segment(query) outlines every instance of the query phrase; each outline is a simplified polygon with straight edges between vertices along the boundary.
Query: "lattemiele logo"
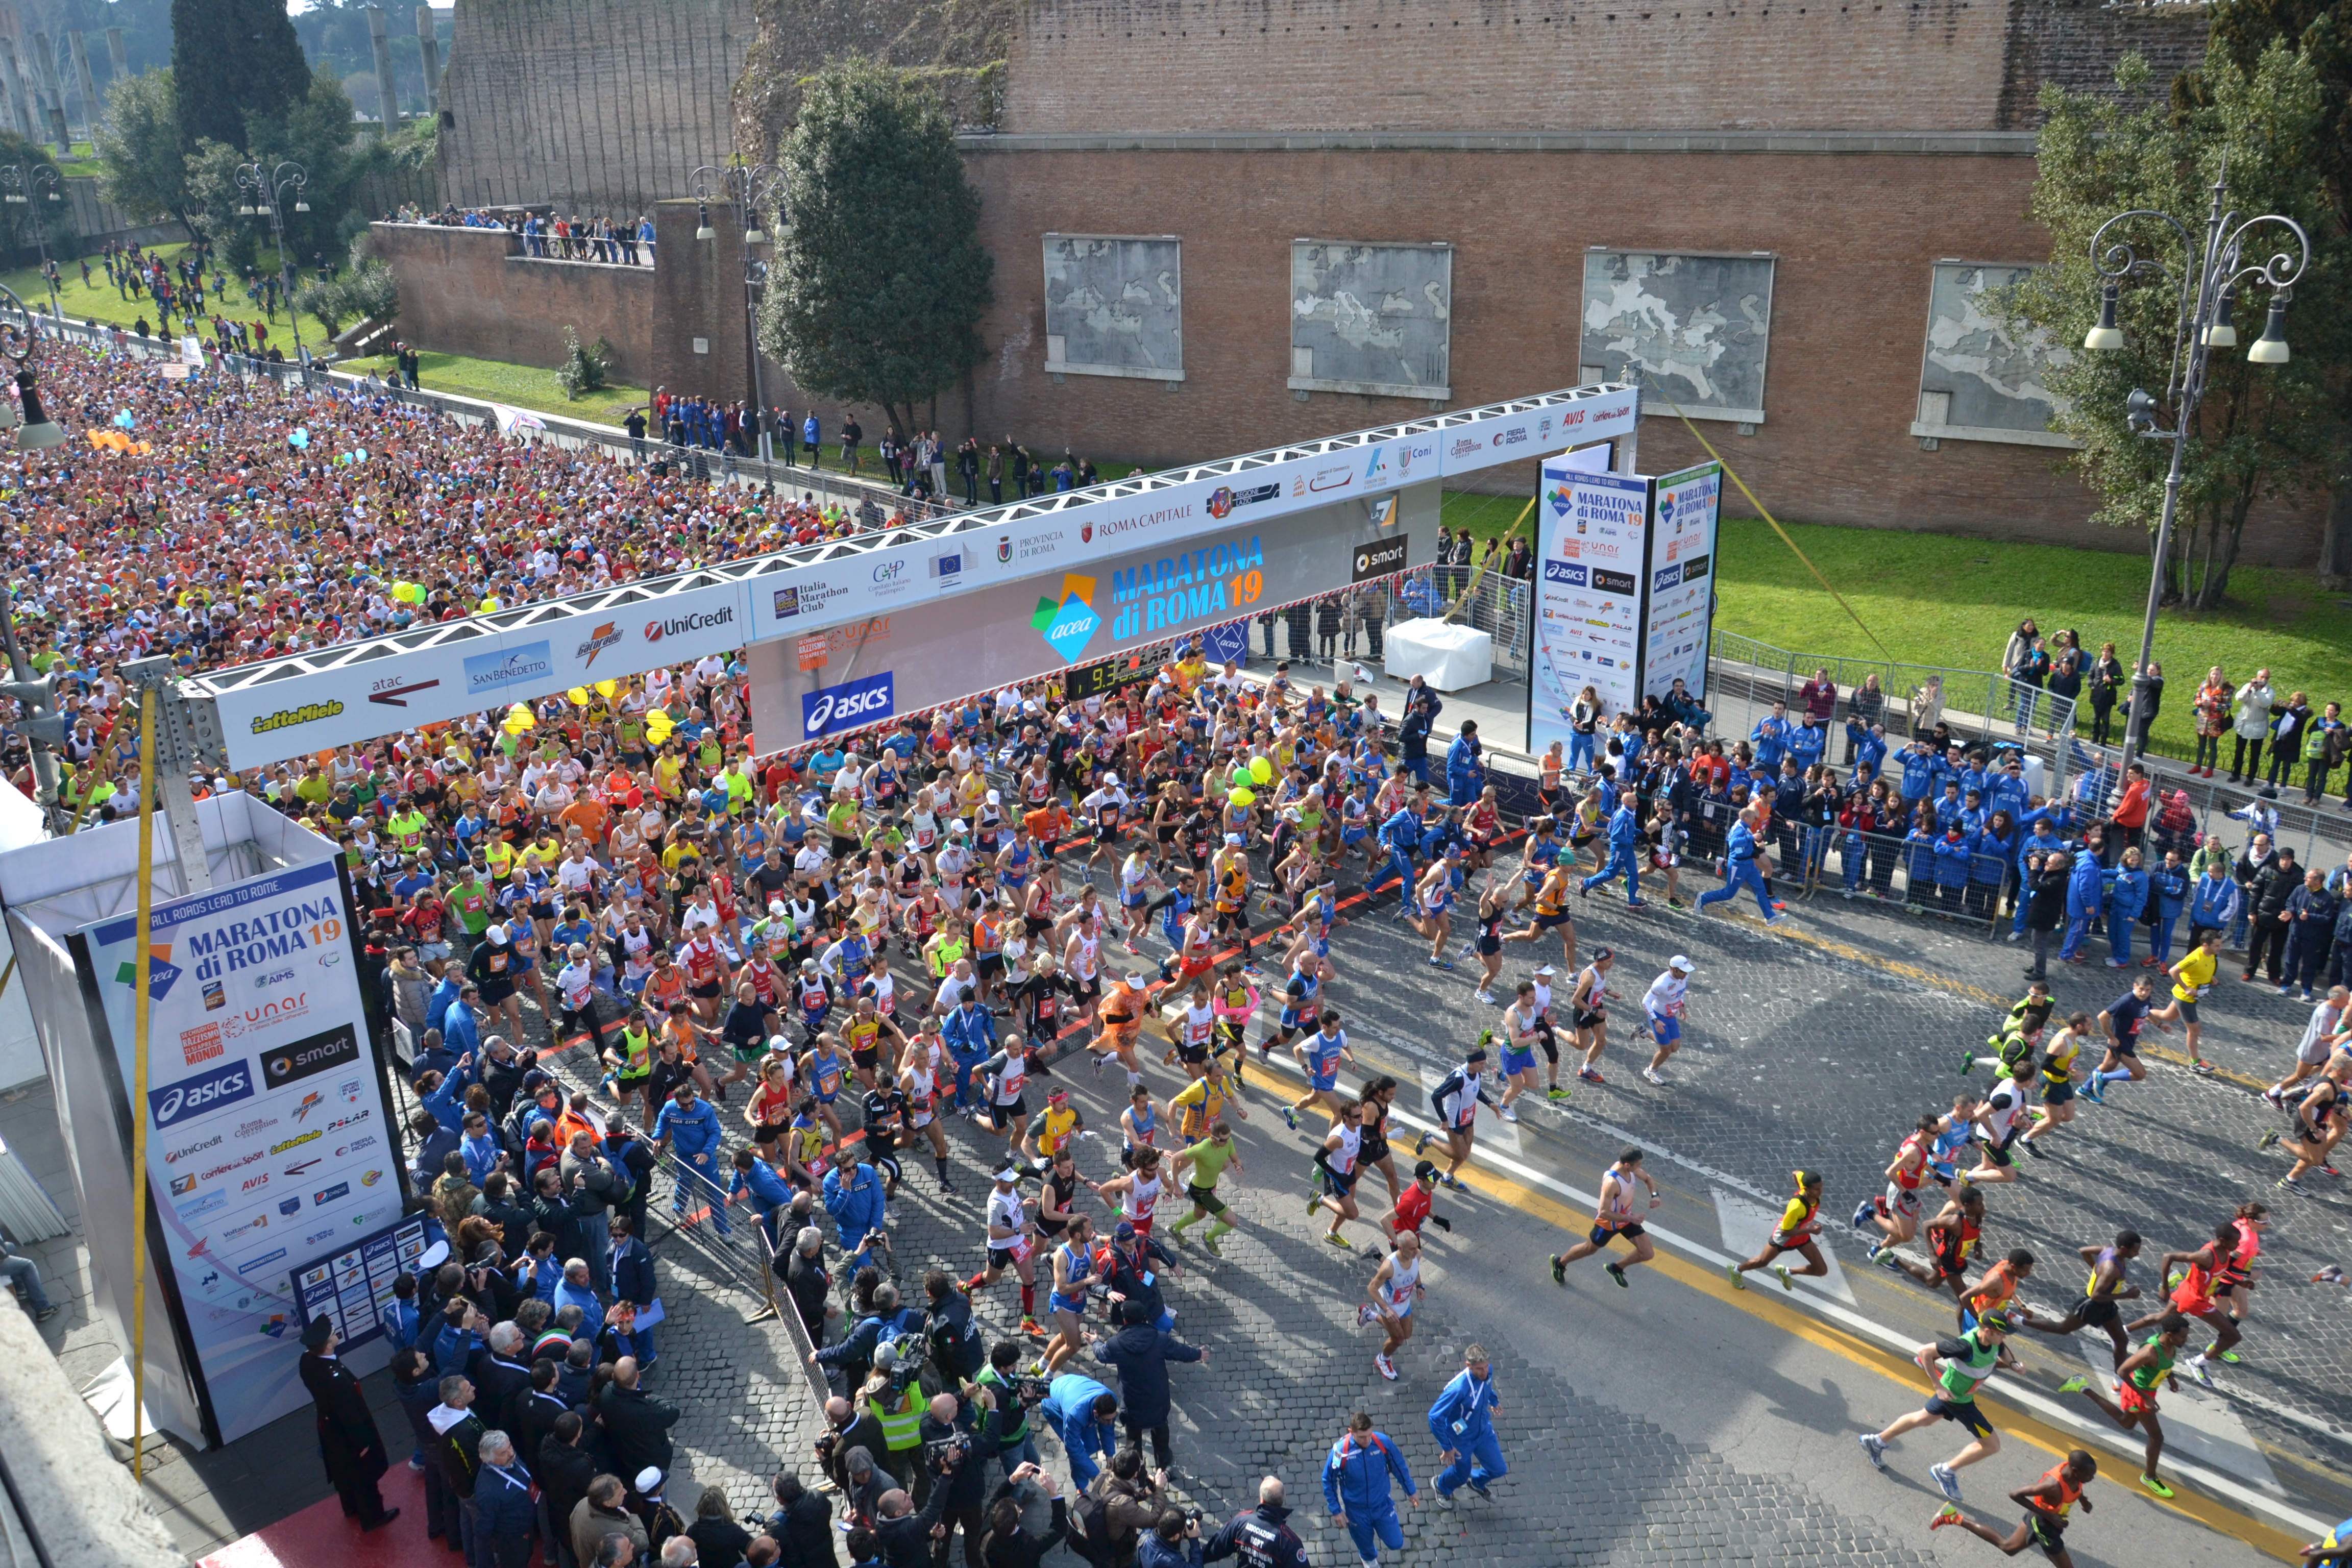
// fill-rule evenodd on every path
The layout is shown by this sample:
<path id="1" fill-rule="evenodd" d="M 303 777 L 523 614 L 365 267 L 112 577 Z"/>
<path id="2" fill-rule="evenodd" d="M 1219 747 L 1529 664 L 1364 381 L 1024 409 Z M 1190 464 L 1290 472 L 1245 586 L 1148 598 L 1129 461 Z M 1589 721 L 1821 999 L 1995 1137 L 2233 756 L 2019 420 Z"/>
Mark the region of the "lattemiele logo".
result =
<path id="1" fill-rule="evenodd" d="M 331 700 L 325 702 L 307 704 L 291 710 L 281 709 L 266 715 L 257 715 L 250 721 L 250 733 L 257 736 L 338 716 L 344 712 L 344 704 L 341 700 Z"/>
<path id="2" fill-rule="evenodd" d="M 621 642 L 625 634 L 618 629 L 617 623 L 609 621 L 598 625 L 585 640 L 581 643 L 575 650 L 574 657 L 583 660 L 583 668 L 592 667 L 600 652 Z"/>
<path id="3" fill-rule="evenodd" d="M 733 605 L 720 605 L 715 610 L 691 612 L 683 616 L 646 622 L 643 634 L 649 644 L 658 643 L 667 637 L 685 635 L 695 631 L 731 626 L 734 620 Z"/>
<path id="4" fill-rule="evenodd" d="M 1090 603 L 1097 585 L 1094 577 L 1067 573 L 1063 579 L 1060 600 L 1041 596 L 1032 616 L 1032 625 L 1066 665 L 1077 662 L 1095 632 L 1101 626 L 1101 618 Z"/>
<path id="5" fill-rule="evenodd" d="M 271 1147 L 268 1152 L 273 1156 L 320 1138 L 322 1134 L 321 1130 L 312 1130 L 279 1142 Z"/>

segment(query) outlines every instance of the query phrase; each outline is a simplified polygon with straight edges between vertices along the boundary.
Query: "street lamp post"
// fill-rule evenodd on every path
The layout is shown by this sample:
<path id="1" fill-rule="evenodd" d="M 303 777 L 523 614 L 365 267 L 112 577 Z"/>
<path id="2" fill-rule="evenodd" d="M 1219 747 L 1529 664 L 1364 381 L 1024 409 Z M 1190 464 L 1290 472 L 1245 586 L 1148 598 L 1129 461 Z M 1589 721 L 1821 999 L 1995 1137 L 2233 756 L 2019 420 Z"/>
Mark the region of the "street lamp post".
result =
<path id="1" fill-rule="evenodd" d="M 24 160 L 0 168 L 0 199 L 12 205 L 33 206 L 37 191 L 46 203 L 59 203 L 60 172 L 52 164 Z M 53 320 L 61 320 L 61 309 L 47 251 L 45 220 L 41 212 L 32 212 L 32 226 L 41 263 L 41 274 L 50 297 Z"/>
<path id="2" fill-rule="evenodd" d="M 2225 211 L 2226 167 L 2213 183 L 2202 244 L 2182 222 L 2158 209 L 2132 209 L 2110 218 L 2091 237 L 2088 254 L 2103 282 L 2099 319 L 2084 340 L 2086 352 L 2118 352 L 2126 340 L 2116 322 L 2116 306 L 2123 284 L 2143 275 L 2173 281 L 2179 293 L 2170 368 L 2162 395 L 2135 388 L 2126 400 L 2126 424 L 2140 437 L 2172 443 L 2137 664 L 2135 668 L 2121 761 L 2126 769 L 2144 748 L 2153 644 L 2189 438 L 2206 386 L 2210 350 L 2234 348 L 2239 340 L 2231 318 L 2237 290 L 2260 286 L 2270 291 L 2264 331 L 2246 354 L 2255 364 L 2284 364 L 2289 358 L 2282 327 L 2291 289 L 2309 262 L 2308 238 L 2293 218 L 2268 214 L 2241 222 L 2237 211 Z M 2169 227 L 2181 244 L 2183 267 L 2178 275 L 2152 252 L 2144 256 L 2126 237 L 2108 240 L 2109 232 L 2137 219 L 2154 219 Z M 2260 262 L 2246 262 L 2243 250 L 2250 232 L 2275 224 L 2293 237 L 2297 254 L 2278 253 Z M 2159 427 L 2168 408 L 2172 427 Z"/>
<path id="3" fill-rule="evenodd" d="M 239 216 L 268 216 L 280 262 L 281 284 L 289 308 L 298 367 L 303 363 L 299 311 L 294 303 L 293 270 L 286 246 L 283 217 L 288 194 L 292 193 L 294 213 L 308 213 L 310 209 L 302 194 L 309 176 L 301 165 L 287 160 L 268 170 L 261 162 L 240 165 L 236 172 L 237 185 L 244 197 L 236 210 Z"/>
<path id="4" fill-rule="evenodd" d="M 697 240 L 712 241 L 717 236 L 709 222 L 709 205 L 721 200 L 735 207 L 738 214 L 750 378 L 753 395 L 754 427 L 759 436 L 759 455 L 763 463 L 772 462 L 757 335 L 757 300 L 769 275 L 769 262 L 754 254 L 753 247 L 772 243 L 760 220 L 772 205 L 777 211 L 777 233 L 780 237 L 792 232 L 780 198 L 783 172 L 770 164 L 743 165 L 740 163 L 724 168 L 704 165 L 692 172 L 693 195 L 699 205 Z"/>

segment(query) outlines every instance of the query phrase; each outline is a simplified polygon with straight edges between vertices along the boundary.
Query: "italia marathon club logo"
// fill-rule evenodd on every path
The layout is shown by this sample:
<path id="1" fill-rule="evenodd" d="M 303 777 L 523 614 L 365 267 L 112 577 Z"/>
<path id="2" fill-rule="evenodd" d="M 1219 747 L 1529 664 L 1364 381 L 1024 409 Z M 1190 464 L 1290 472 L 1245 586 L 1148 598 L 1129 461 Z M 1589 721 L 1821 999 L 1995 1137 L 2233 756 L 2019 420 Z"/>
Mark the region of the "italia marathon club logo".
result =
<path id="1" fill-rule="evenodd" d="M 1066 664 L 1077 663 L 1102 621 L 1092 604 L 1097 589 L 1096 578 L 1069 573 L 1063 577 L 1060 600 L 1041 595 L 1031 621 L 1047 645 Z"/>

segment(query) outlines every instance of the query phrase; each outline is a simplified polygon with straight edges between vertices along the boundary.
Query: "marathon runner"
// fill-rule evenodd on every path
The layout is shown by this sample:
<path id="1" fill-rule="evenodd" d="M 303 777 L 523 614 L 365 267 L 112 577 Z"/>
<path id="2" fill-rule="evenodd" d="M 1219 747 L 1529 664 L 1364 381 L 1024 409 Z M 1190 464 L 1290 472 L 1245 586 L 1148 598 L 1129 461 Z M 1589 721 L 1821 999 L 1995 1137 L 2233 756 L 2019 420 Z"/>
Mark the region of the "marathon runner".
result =
<path id="1" fill-rule="evenodd" d="M 1336 1119 L 1341 1103 L 1336 1089 L 1337 1076 L 1343 1062 L 1352 1068 L 1354 1061 L 1337 1010 L 1325 1006 L 1317 1020 L 1318 1029 L 1291 1047 L 1307 1080 L 1307 1089 L 1282 1110 L 1286 1125 L 1295 1131 L 1297 1128 L 1297 1113 L 1318 1103 Z"/>
<path id="2" fill-rule="evenodd" d="M 1586 1240 L 1549 1259 L 1555 1283 L 1566 1285 L 1566 1265 L 1602 1252 L 1612 1241 L 1622 1237 L 1632 1244 L 1631 1265 L 1651 1262 L 1655 1254 L 1642 1220 L 1662 1205 L 1663 1199 L 1654 1181 L 1642 1169 L 1643 1151 L 1628 1146 L 1603 1174 L 1594 1222 Z M 1631 1286 L 1623 1265 L 1612 1258 L 1605 1266 L 1606 1272 L 1623 1289 Z M 1648 1206 L 1638 1215 L 1633 1206 L 1633 1184 L 1637 1181 L 1648 1189 Z"/>
<path id="3" fill-rule="evenodd" d="M 2007 1555 L 2015 1556 L 2030 1544 L 2039 1547 L 2055 1568 L 2073 1568 L 2072 1558 L 2062 1543 L 2069 1510 L 2078 1500 L 2086 1514 L 2094 1506 L 2083 1489 L 2096 1472 L 2096 1461 L 2087 1451 L 2077 1448 L 2043 1473 L 2037 1486 L 2011 1492 L 2011 1500 L 2027 1510 L 2020 1525 L 2006 1536 L 1963 1516 L 1955 1503 L 1948 1504 L 1929 1521 L 1931 1530 L 1955 1525 L 2001 1549 Z"/>
<path id="4" fill-rule="evenodd" d="M 1222 1257 L 1218 1238 L 1236 1228 L 1227 1217 L 1228 1206 L 1217 1193 L 1217 1184 L 1227 1169 L 1240 1175 L 1244 1167 L 1233 1140 L 1231 1125 L 1219 1117 L 1210 1122 L 1206 1136 L 1178 1152 L 1171 1163 L 1171 1178 L 1183 1180 L 1192 1212 L 1171 1224 L 1171 1233 L 1181 1247 L 1186 1242 L 1186 1228 L 1206 1218 L 1212 1222 L 1202 1241 L 1213 1256 Z"/>
<path id="5" fill-rule="evenodd" d="M 1494 1108 L 1494 1102 L 1479 1085 L 1488 1059 L 1487 1047 L 1495 1032 L 1484 1029 L 1463 1062 L 1429 1091 L 1431 1108 L 1448 1144 L 1448 1164 L 1440 1180 L 1457 1191 L 1467 1190 L 1457 1174 L 1473 1152 L 1475 1112 L 1481 1102 Z M 1417 1136 L 1412 1152 L 1420 1157 L 1433 1135 L 1425 1131 Z"/>
<path id="6" fill-rule="evenodd" d="M 2082 1376 L 2070 1377 L 2058 1387 L 2061 1394 L 2081 1393 L 2124 1431 L 2137 1427 L 2146 1436 L 2144 1468 L 2138 1478 L 2142 1486 L 2159 1498 L 2173 1498 L 2174 1490 L 2161 1480 L 2158 1466 L 2165 1440 L 2158 1418 L 2158 1390 L 2168 1382 L 2178 1391 L 2174 1360 L 2190 1333 L 2189 1320 L 2179 1313 L 2168 1313 L 2159 1320 L 2157 1332 L 2118 1363 L 2117 1401 L 2110 1401 Z"/>
<path id="7" fill-rule="evenodd" d="M 1745 1290 L 1745 1274 L 1769 1266 L 1785 1290 L 1793 1290 L 1793 1276 L 1826 1276 L 1828 1267 L 1816 1239 L 1819 1231 L 1818 1212 L 1824 1190 L 1823 1179 L 1815 1172 L 1801 1169 L 1792 1173 L 1796 1188 L 1767 1245 L 1755 1258 L 1725 1266 L 1727 1274 L 1735 1289 Z M 1796 1251 L 1806 1260 L 1804 1268 L 1793 1271 L 1774 1260 L 1788 1251 Z"/>
<path id="8" fill-rule="evenodd" d="M 2097 1016 L 2096 1023 L 2106 1042 L 2104 1056 L 2097 1068 L 2091 1073 L 2083 1089 L 2086 1098 L 2104 1105 L 2107 1086 L 2113 1083 L 2142 1080 L 2147 1073 L 2138 1057 L 2139 1031 L 2149 1020 L 2153 1005 L 2154 977 L 2143 974 L 2135 978 L 2130 990 L 2109 1004 Z M 2168 1026 L 2158 1021 L 2156 1026 L 2160 1032 L 2169 1033 Z"/>
<path id="9" fill-rule="evenodd" d="M 1984 1316 L 1971 1331 L 1920 1346 L 1912 1359 L 1937 1380 L 1937 1391 L 1922 1409 L 1907 1414 L 1876 1434 L 1864 1433 L 1858 1440 L 1874 1467 L 1885 1470 L 1885 1450 L 1906 1434 L 1947 1419 L 1960 1425 L 1972 1439 L 1950 1459 L 1929 1467 L 1929 1475 L 1951 1502 L 1962 1500 L 1956 1472 L 2000 1452 L 2000 1436 L 1975 1403 L 1980 1383 L 2002 1367 L 2017 1372 L 2021 1367 L 2004 1345 L 2011 1326 L 2008 1315 L 1996 1311 Z"/>
<path id="10" fill-rule="evenodd" d="M 1599 1086 L 1606 1083 L 1597 1065 L 1606 1047 L 1608 977 L 1615 958 L 1613 950 L 1604 945 L 1595 951 L 1591 962 L 1579 974 L 1569 1001 L 1572 1040 L 1584 1048 L 1584 1059 L 1577 1070 L 1577 1078 Z"/>
<path id="11" fill-rule="evenodd" d="M 1340 1101 L 1337 1118 L 1315 1155 L 1307 1212 L 1309 1219 L 1328 1209 L 1333 1217 L 1322 1239 L 1346 1251 L 1353 1245 L 1339 1232 L 1342 1223 L 1361 1218 L 1353 1191 L 1361 1174 L 1361 1103 L 1354 1100 Z"/>
<path id="12" fill-rule="evenodd" d="M 1045 1333 L 1034 1316 L 1034 1231 L 1017 1187 L 1022 1169 L 1009 1161 L 994 1172 L 985 1221 L 986 1267 L 958 1286 L 966 1298 L 1001 1279 L 1008 1268 L 1014 1271 L 1019 1284 L 1022 1313 L 1019 1331 L 1043 1339 Z"/>
<path id="13" fill-rule="evenodd" d="M 1370 1301 L 1357 1310 L 1359 1328 L 1378 1321 L 1384 1332 L 1384 1343 L 1373 1359 L 1374 1368 L 1388 1381 L 1396 1382 L 1399 1376 L 1392 1357 L 1412 1337 L 1414 1304 L 1426 1290 L 1421 1280 L 1421 1239 L 1417 1231 L 1407 1230 L 1396 1236 L 1394 1250 L 1383 1258 L 1366 1287 Z"/>
<path id="14" fill-rule="evenodd" d="M 2139 1255 L 2143 1243 L 2137 1233 L 2128 1228 L 2118 1231 L 2113 1243 L 2105 1247 L 2087 1246 L 2076 1249 L 2090 1271 L 2082 1298 L 2063 1319 L 2049 1320 L 2029 1315 L 2022 1320 L 2023 1326 L 2062 1339 L 2087 1327 L 2098 1327 L 2110 1339 L 2114 1362 L 2119 1373 L 2129 1346 L 2118 1303 L 2139 1297 L 2140 1290 L 2126 1279 L 2129 1262 Z"/>
<path id="15" fill-rule="evenodd" d="M 2234 1258 L 2241 1239 L 2233 1219 L 2217 1224 L 2210 1241 L 2190 1251 L 2164 1253 L 2159 1266 L 2170 1289 L 2168 1312 L 2204 1321 L 2217 1334 L 2209 1350 L 2191 1356 L 2182 1366 L 2193 1379 L 2210 1388 L 2212 1384 L 2206 1359 L 2209 1353 L 2231 1352 L 2242 1337 L 2235 1319 L 2221 1310 L 2215 1298 L 2218 1279 Z M 2168 1313 L 2161 1309 L 2126 1326 L 2131 1334 L 2161 1322 Z M 2173 1271 L 2175 1263 L 2185 1267 L 2177 1279 Z"/>
<path id="16" fill-rule="evenodd" d="M 1686 1016 L 1688 982 L 1695 966 L 1688 957 L 1678 953 L 1670 959 L 1667 970 L 1654 979 L 1642 999 L 1654 1045 L 1654 1056 L 1643 1073 L 1644 1079 L 1654 1086 L 1664 1087 L 1663 1066 L 1680 1049 L 1684 1019 Z"/>

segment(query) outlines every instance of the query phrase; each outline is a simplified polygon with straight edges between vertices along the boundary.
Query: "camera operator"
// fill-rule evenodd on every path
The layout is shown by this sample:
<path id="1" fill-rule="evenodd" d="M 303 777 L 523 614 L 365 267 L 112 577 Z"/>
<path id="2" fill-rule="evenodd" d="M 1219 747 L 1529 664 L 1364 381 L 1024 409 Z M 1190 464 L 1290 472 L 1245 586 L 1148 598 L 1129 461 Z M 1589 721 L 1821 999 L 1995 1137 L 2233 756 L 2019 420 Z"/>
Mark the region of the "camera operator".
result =
<path id="1" fill-rule="evenodd" d="M 935 1536 L 932 1550 L 932 1568 L 944 1568 L 950 1558 L 954 1531 L 963 1530 L 966 1568 L 982 1568 L 980 1549 L 988 1473 L 988 1456 L 996 1448 L 992 1434 L 994 1394 L 989 1390 L 975 1389 L 968 1399 L 955 1393 L 941 1393 L 931 1398 L 921 1425 L 924 1468 L 931 1475 L 933 1490 L 947 1492 L 943 1503 L 935 1500 L 929 1511 L 935 1512 L 945 1532 Z"/>
<path id="2" fill-rule="evenodd" d="M 1036 1568 L 1041 1560 L 1064 1541 L 1067 1533 L 1067 1505 L 1052 1478 L 1033 1461 L 1013 1468 L 989 1501 L 989 1531 L 982 1538 L 981 1560 L 985 1568 Z M 1052 1517 L 1049 1531 L 1043 1536 L 1031 1535 L 1023 1527 L 1021 1489 L 1024 1481 L 1035 1482 L 1051 1500 Z"/>
<path id="3" fill-rule="evenodd" d="M 836 1396 L 828 1399 L 824 1409 L 828 1427 L 815 1439 L 814 1451 L 817 1463 L 835 1489 L 847 1492 L 846 1458 L 851 1448 L 862 1447 L 870 1455 L 886 1447 L 884 1432 L 877 1416 L 846 1398 Z"/>
<path id="4" fill-rule="evenodd" d="M 1138 1568 L 1202 1568 L 1203 1548 L 1200 1527 L 1201 1516 L 1199 1510 L 1184 1510 L 1171 1507 L 1161 1510 L 1152 1531 L 1141 1538 L 1137 1561 Z"/>
<path id="5" fill-rule="evenodd" d="M 1145 1472 L 1140 1450 L 1125 1447 L 1113 1455 L 1109 1468 L 1096 1476 L 1076 1505 L 1080 1531 L 1097 1550 L 1088 1560 L 1127 1568 L 1135 1563 L 1139 1532 L 1155 1525 L 1164 1505 L 1160 1491 L 1162 1477 Z"/>
<path id="6" fill-rule="evenodd" d="M 876 1353 L 874 1369 L 860 1394 L 860 1401 L 884 1429 L 885 1447 L 875 1451 L 875 1459 L 908 1490 L 919 1508 L 929 1498 L 930 1476 L 920 1461 L 923 1403 L 917 1385 L 920 1361 L 902 1362 L 895 1347 L 885 1343 Z"/>
<path id="7" fill-rule="evenodd" d="M 822 1369 L 839 1368 L 845 1387 L 858 1388 L 866 1381 L 869 1371 L 877 1363 L 877 1350 L 901 1334 L 919 1330 L 922 1315 L 919 1310 L 902 1310 L 897 1284 L 885 1279 L 875 1289 L 870 1314 L 859 1320 L 845 1337 L 835 1344 L 813 1351 L 811 1363 Z"/>
<path id="8" fill-rule="evenodd" d="M 772 1490 L 778 1507 L 768 1515 L 764 1530 L 782 1548 L 778 1568 L 835 1568 L 835 1562 L 831 1528 L 831 1504 L 824 1495 L 806 1489 L 794 1470 L 785 1469 L 776 1476 Z"/>
<path id="9" fill-rule="evenodd" d="M 1017 1370 L 1025 1349 L 1020 1341 L 1000 1340 L 990 1352 L 990 1364 L 980 1372 L 975 1385 L 991 1391 L 996 1398 L 997 1420 L 993 1423 L 1002 1467 L 1008 1480 L 1024 1463 L 1034 1469 L 1040 1461 L 1028 1411 L 1045 1398 L 1049 1386 L 1046 1379 L 1024 1375 Z"/>
<path id="10" fill-rule="evenodd" d="M 973 1320 L 970 1302 L 954 1289 L 954 1282 L 946 1272 L 933 1268 L 923 1279 L 929 1313 L 923 1332 L 929 1363 L 923 1381 L 926 1392 L 934 1394 L 956 1388 L 977 1378 L 983 1369 L 982 1333 Z"/>

